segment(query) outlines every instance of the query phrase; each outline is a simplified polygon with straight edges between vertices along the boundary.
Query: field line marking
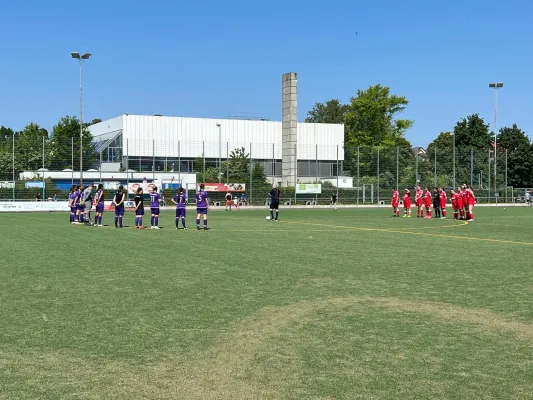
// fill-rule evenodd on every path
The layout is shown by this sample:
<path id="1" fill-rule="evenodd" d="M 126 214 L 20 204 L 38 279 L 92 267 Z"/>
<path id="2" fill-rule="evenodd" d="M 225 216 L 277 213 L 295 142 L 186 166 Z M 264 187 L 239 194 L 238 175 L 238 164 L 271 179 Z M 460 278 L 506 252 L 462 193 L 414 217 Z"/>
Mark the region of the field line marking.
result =
<path id="1" fill-rule="evenodd" d="M 417 235 L 437 237 L 445 238 L 460 239 L 470 240 L 477 241 L 483 241 L 497 243 L 503 243 L 525 245 L 533 245 L 533 242 L 526 242 L 516 241 L 497 239 L 485 238 L 451 235 L 437 234 L 422 232 L 415 232 L 403 230 L 399 230 L 380 228 L 368 228 L 339 225 L 338 228 L 357 230 L 364 231 L 371 231 L 391 233 L 396 233 L 412 235 Z M 334 227 L 333 225 L 317 224 L 304 222 L 282 221 L 278 221 L 287 224 L 300 224 L 321 226 L 330 227 Z"/>

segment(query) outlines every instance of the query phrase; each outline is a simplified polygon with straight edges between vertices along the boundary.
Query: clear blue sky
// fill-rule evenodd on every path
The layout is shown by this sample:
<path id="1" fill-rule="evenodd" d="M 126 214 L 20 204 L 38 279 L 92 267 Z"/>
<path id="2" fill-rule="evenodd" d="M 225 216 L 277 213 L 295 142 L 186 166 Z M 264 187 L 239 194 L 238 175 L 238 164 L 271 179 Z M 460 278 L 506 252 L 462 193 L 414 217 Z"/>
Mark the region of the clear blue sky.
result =
<path id="1" fill-rule="evenodd" d="M 299 119 L 303 120 L 315 102 L 337 97 L 345 102 L 360 88 L 379 83 L 390 87 L 393 93 L 406 96 L 411 103 L 405 116 L 416 121 L 406 137 L 415 145 L 427 145 L 439 132 L 452 129 L 457 120 L 476 111 L 492 125 L 494 96 L 487 83 L 497 80 L 506 82 L 499 96 L 498 125 L 517 124 L 533 137 L 533 117 L 530 94 L 533 88 L 533 23 L 533 2 L 527 0 L 489 1 L 395 1 L 302 1 L 231 1 L 146 1 L 98 0 L 79 2 L 63 0 L 8 0 L 0 2 L 0 124 L 19 130 L 32 120 L 50 130 L 62 115 L 79 113 L 78 65 L 70 57 L 70 51 L 90 52 L 94 55 L 84 66 L 84 120 L 109 118 L 125 113 L 201 117 L 225 117 L 232 113 L 256 114 L 276 120 L 281 118 L 281 74 L 292 71 L 299 73 Z"/>

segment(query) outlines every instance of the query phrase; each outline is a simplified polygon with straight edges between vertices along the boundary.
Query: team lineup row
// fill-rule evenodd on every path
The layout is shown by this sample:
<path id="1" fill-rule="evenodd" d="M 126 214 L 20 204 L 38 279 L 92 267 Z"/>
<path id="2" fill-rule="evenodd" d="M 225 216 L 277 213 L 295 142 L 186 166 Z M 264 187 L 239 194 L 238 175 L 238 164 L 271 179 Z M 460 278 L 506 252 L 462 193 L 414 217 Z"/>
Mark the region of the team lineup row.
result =
<path id="1" fill-rule="evenodd" d="M 435 213 L 434 218 L 446 219 L 447 194 L 443 188 L 433 187 L 433 194 L 427 186 L 424 192 L 419 184 L 415 193 L 415 205 L 417 208 L 417 217 L 422 218 L 433 218 L 433 210 Z M 453 189 L 450 190 L 451 205 L 453 210 L 453 219 L 460 220 L 474 221 L 474 216 L 473 209 L 476 203 L 474 192 L 469 185 L 465 184 L 457 188 L 457 192 Z M 403 200 L 404 212 L 404 217 L 411 217 L 411 192 L 406 187 Z M 400 217 L 399 200 L 399 191 L 395 188 L 392 192 L 392 197 L 393 217 Z"/>
<path id="2" fill-rule="evenodd" d="M 70 209 L 70 224 L 84 224 L 102 227 L 102 221 L 104 210 L 104 192 L 103 185 L 99 183 L 96 193 L 93 198 L 94 185 L 89 183 L 88 187 L 73 185 L 70 189 L 68 205 Z M 209 196 L 203 183 L 195 195 L 195 202 L 197 210 L 196 223 L 197 230 L 201 229 L 200 224 L 203 218 L 203 229 L 208 231 L 208 212 Z M 186 223 L 186 209 L 188 198 L 183 188 L 179 188 L 171 200 L 176 206 L 176 229 L 179 229 L 180 222 L 184 230 L 188 230 Z M 121 184 L 113 197 L 112 203 L 115 212 L 114 221 L 116 228 L 123 228 L 123 220 L 125 209 L 126 192 Z M 134 199 L 135 225 L 136 229 L 145 229 L 143 222 L 143 217 L 145 213 L 143 188 L 138 187 Z M 159 229 L 159 220 L 161 196 L 158 192 L 158 188 L 154 187 L 150 195 L 151 229 Z M 277 221 L 279 214 L 279 198 L 280 192 L 274 184 L 270 193 L 271 198 L 270 207 L 271 219 Z M 95 209 L 95 218 L 91 221 L 91 212 L 93 205 Z M 276 214 L 274 219 L 274 210 Z"/>

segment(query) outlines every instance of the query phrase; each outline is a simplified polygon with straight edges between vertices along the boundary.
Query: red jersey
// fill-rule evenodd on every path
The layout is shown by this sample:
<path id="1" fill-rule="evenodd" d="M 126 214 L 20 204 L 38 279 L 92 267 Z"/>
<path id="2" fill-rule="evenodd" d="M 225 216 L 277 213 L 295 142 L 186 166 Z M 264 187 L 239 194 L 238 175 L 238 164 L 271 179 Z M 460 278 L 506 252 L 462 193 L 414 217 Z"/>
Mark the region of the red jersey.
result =
<path id="1" fill-rule="evenodd" d="M 404 208 L 410 208 L 411 206 L 411 196 L 410 192 L 404 194 Z"/>
<path id="2" fill-rule="evenodd" d="M 440 208 L 444 208 L 446 207 L 447 199 L 446 193 L 443 191 L 441 191 L 439 196 L 440 198 Z"/>
<path id="3" fill-rule="evenodd" d="M 460 193 L 456 193 L 457 199 L 457 208 L 463 208 L 463 206 L 464 192 L 462 191 L 458 192 Z"/>
<path id="4" fill-rule="evenodd" d="M 474 205 L 475 203 L 475 197 L 473 192 L 472 189 L 467 189 L 468 195 L 468 204 L 470 205 Z"/>
<path id="5" fill-rule="evenodd" d="M 399 192 L 397 191 L 393 191 L 392 196 L 392 203 L 393 205 L 397 205 L 399 202 Z"/>
<path id="6" fill-rule="evenodd" d="M 430 191 L 428 190 L 427 189 L 424 195 L 425 203 L 426 207 L 432 206 L 431 205 L 432 201 L 432 195 Z"/>
<path id="7" fill-rule="evenodd" d="M 455 192 L 451 194 L 451 201 L 453 208 L 456 208 L 457 204 L 457 202 L 459 195 Z"/>
<path id="8" fill-rule="evenodd" d="M 423 195 L 423 191 L 420 189 L 421 190 L 417 190 L 415 196 L 415 200 L 417 204 L 421 204 L 422 202 Z"/>

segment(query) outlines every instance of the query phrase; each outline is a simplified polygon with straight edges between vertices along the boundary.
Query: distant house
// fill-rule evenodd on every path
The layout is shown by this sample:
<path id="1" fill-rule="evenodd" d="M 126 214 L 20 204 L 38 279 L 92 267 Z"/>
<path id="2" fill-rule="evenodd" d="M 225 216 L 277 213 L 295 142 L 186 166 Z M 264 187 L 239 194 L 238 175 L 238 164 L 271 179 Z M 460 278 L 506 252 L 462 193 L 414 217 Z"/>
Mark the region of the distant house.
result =
<path id="1" fill-rule="evenodd" d="M 418 156 L 424 159 L 427 158 L 427 150 L 422 147 L 415 147 L 412 149 L 415 156 Z"/>

